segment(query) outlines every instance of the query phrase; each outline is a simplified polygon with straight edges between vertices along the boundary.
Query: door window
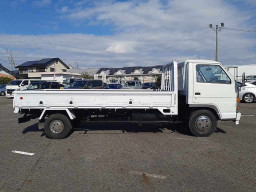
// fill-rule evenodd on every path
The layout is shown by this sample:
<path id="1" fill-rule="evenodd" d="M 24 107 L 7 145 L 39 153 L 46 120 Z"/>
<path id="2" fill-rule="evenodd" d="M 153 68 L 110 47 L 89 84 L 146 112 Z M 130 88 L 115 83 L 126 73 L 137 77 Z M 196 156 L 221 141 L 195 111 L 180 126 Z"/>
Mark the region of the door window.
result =
<path id="1" fill-rule="evenodd" d="M 227 84 L 231 84 L 231 80 L 222 68 L 218 65 L 197 65 L 196 68 L 196 74 L 197 82 L 204 83 L 212 83 Z"/>
<path id="2" fill-rule="evenodd" d="M 47 82 L 43 82 L 41 85 L 41 89 L 49 89 L 49 83 Z"/>

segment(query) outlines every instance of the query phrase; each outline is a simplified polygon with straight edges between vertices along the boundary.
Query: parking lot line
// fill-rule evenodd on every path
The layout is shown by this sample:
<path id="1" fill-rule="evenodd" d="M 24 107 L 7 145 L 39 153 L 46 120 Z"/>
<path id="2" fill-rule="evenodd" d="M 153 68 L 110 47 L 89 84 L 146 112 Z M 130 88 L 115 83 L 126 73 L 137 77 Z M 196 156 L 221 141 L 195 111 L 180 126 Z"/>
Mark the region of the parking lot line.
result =
<path id="1" fill-rule="evenodd" d="M 36 154 L 34 153 L 30 153 L 28 152 L 18 151 L 15 150 L 11 152 L 24 155 L 32 156 Z"/>
<path id="2" fill-rule="evenodd" d="M 159 179 L 165 179 L 168 177 L 161 175 L 153 174 L 145 173 L 137 171 L 130 171 L 129 173 L 133 175 L 137 175 L 151 177 Z"/>
<path id="3" fill-rule="evenodd" d="M 248 116 L 246 117 L 252 117 L 256 115 L 252 115 L 248 114 L 249 115 L 240 115 L 242 116 L 246 116 L 244 117 Z"/>

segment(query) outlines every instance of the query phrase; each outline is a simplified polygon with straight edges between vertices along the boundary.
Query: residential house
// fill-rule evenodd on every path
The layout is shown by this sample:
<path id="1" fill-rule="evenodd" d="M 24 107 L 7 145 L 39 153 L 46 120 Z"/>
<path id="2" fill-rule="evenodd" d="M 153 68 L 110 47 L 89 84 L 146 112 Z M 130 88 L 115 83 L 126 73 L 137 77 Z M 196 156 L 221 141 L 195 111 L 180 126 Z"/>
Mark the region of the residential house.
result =
<path id="1" fill-rule="evenodd" d="M 41 74 L 45 72 L 52 73 L 63 72 L 67 72 L 67 71 L 69 68 L 63 61 L 58 58 L 46 58 L 44 59 L 32 61 L 28 61 L 16 67 L 17 68 L 19 69 L 19 73 L 22 78 L 28 78 L 39 79 L 41 78 Z"/>
<path id="2" fill-rule="evenodd" d="M 32 61 L 28 61 L 16 67 L 17 68 L 19 69 L 19 74 L 22 78 L 27 79 L 39 79 L 51 81 L 56 81 L 61 82 L 61 83 L 67 79 L 74 78 L 80 75 L 80 74 L 68 72 L 68 70 L 71 68 L 60 59 L 58 58 L 44 58 L 44 59 Z"/>
<path id="3" fill-rule="evenodd" d="M 16 74 L 3 66 L 4 65 L 0 64 L 0 77 L 7 77 L 11 79 L 16 79 Z"/>

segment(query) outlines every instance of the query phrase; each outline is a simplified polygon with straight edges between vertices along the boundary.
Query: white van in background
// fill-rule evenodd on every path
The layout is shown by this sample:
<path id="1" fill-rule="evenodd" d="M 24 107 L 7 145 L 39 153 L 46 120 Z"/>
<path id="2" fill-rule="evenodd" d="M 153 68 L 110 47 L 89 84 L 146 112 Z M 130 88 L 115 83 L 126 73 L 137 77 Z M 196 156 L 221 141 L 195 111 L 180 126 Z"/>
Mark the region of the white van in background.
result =
<path id="1" fill-rule="evenodd" d="M 29 85 L 31 81 L 38 81 L 41 79 L 17 79 L 10 82 L 10 83 L 6 85 L 6 97 L 12 97 L 13 99 L 14 95 L 13 97 L 13 92 L 16 90 L 22 90 L 27 89 L 27 88 Z"/>

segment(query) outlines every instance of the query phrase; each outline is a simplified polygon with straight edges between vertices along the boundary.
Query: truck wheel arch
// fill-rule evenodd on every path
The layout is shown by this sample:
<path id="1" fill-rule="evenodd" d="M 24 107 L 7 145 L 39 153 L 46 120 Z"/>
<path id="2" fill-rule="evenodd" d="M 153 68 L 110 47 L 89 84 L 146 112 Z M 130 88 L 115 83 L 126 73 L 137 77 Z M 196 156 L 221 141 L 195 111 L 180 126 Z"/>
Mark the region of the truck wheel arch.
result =
<path id="1" fill-rule="evenodd" d="M 213 105 L 201 105 L 193 104 L 188 106 L 190 106 L 190 112 L 193 112 L 197 110 L 208 110 L 212 112 L 216 117 L 217 120 L 220 120 L 221 118 L 221 114 L 218 109 L 217 106 Z"/>
<path id="2" fill-rule="evenodd" d="M 72 131 L 72 125 L 70 120 L 68 116 L 61 113 L 53 113 L 47 118 L 45 122 L 44 131 L 48 138 L 53 139 L 62 139 L 67 137 Z"/>
<path id="3" fill-rule="evenodd" d="M 68 117 L 69 117 L 70 120 L 74 120 L 76 117 L 75 115 L 71 110 L 67 109 L 44 109 L 41 114 L 39 118 L 39 121 L 44 121 L 47 114 L 48 115 L 49 115 L 57 113 L 65 115 Z"/>

